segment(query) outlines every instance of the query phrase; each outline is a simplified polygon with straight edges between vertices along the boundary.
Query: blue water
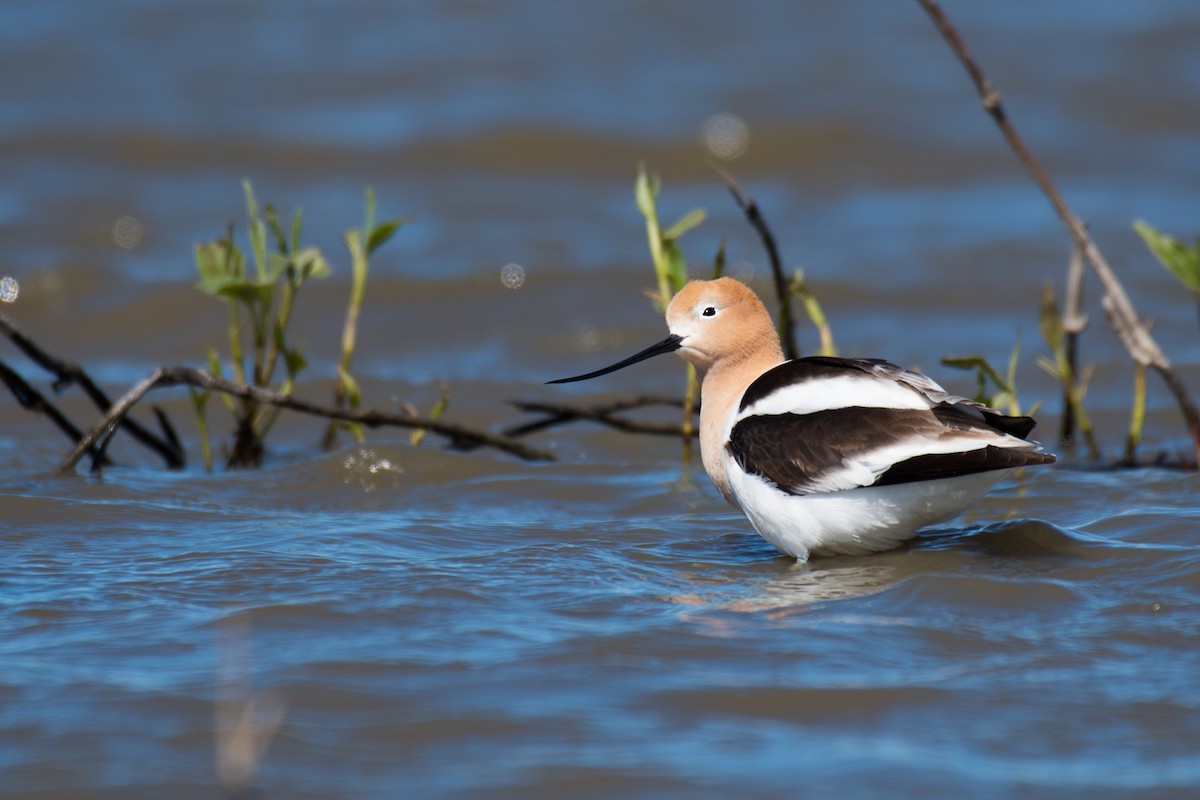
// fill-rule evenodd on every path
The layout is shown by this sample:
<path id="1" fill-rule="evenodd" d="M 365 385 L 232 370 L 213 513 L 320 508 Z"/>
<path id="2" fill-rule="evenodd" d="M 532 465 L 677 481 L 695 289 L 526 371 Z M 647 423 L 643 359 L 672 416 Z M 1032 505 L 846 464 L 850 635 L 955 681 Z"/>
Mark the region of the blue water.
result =
<path id="1" fill-rule="evenodd" d="M 405 430 L 381 429 L 322 454 L 319 424 L 287 413 L 272 433 L 263 470 L 205 473 L 186 393 L 157 393 L 188 448 L 189 468 L 174 474 L 119 434 L 104 474 L 48 477 L 69 442 L 42 417 L 0 401 L 0 798 L 758 797 L 1191 798 L 1200 786 L 1196 474 L 1152 466 L 1109 472 L 1064 449 L 1060 464 L 1003 484 L 976 508 L 892 553 L 795 565 L 777 555 L 710 487 L 696 458 L 683 463 L 678 442 L 571 424 L 529 437 L 558 460 L 534 465 L 491 451 L 447 452 L 435 435 L 413 448 Z M 260 201 L 304 209 L 307 238 L 330 255 L 336 276 L 303 288 L 294 333 L 310 362 L 297 393 L 323 402 L 335 373 L 350 268 L 340 237 L 361 220 L 364 185 L 374 186 L 382 215 L 413 218 L 374 258 L 354 368 L 369 406 L 430 408 L 448 387 L 448 419 L 495 431 L 527 420 L 506 399 L 580 403 L 682 389 L 679 367 L 654 361 L 593 384 L 542 388 L 543 381 L 609 363 L 662 338 L 663 323 L 641 292 L 653 283 L 632 188 L 639 161 L 663 176 L 663 220 L 703 206 L 710 219 L 682 240 L 693 273 L 706 274 L 724 237 L 732 271 L 769 290 L 763 249 L 709 166 L 698 136 L 706 119 L 729 112 L 748 125 L 749 148 L 730 166 L 759 201 L 790 267 L 803 265 L 845 355 L 885 356 L 970 394 L 974 377 L 939 366 L 942 355 L 981 353 L 1003 366 L 1019 337 L 1018 388 L 1053 450 L 1060 406 L 1055 382 L 1039 368 L 1038 306 L 1045 281 L 1061 287 L 1070 241 L 983 111 L 967 78 L 916 3 L 673 4 L 120 2 L 10 2 L 0 8 L 0 272 L 20 280 L 20 298 L 0 310 L 54 354 L 81 362 L 114 397 L 161 362 L 200 365 L 224 337 L 225 309 L 193 290 L 192 246 L 242 222 L 241 178 L 253 179 Z M 1200 8 L 1191 2 L 1070 3 L 947 5 L 1017 124 L 1115 266 L 1186 383 L 1200 387 L 1195 303 L 1147 253 L 1129 227 L 1140 217 L 1190 240 L 1200 179 Z M 1089 283 L 1083 359 L 1095 367 L 1087 397 L 1107 459 L 1123 448 L 1133 373 Z M 1143 460 L 1186 456 L 1189 444 L 1172 400 L 1152 374 Z M 96 413 L 73 389 L 55 396 L 45 375 L 10 346 L 0 357 L 87 427 Z M 139 220 L 144 236 L 126 248 L 113 235 L 122 216 Z M 217 399 L 208 407 L 218 452 L 231 430 Z M 519 290 L 499 279 L 510 262 L 525 270 Z"/>
<path id="2" fill-rule="evenodd" d="M 4 560 L 5 770 L 24 793 L 40 786 L 61 796 L 153 795 L 155 785 L 191 796 L 210 783 L 214 692 L 243 691 L 284 704 L 284 722 L 262 765 L 260 783 L 278 796 L 388 796 L 401 789 L 434 796 L 602 795 L 619 790 L 637 796 L 778 796 L 797 790 L 911 794 L 949 788 L 982 796 L 1185 796 L 1200 778 L 1196 757 L 1195 545 L 1143 534 L 1157 515 L 1176 531 L 1195 511 L 1179 507 L 1180 480 L 1150 469 L 1110 482 L 1068 472 L 1050 474 L 1025 490 L 1004 486 L 978 513 L 996 518 L 1020 496 L 1023 522 L 979 522 L 937 530 L 900 552 L 790 568 L 736 518 L 693 490 L 680 492 L 671 460 L 618 477 L 584 465 L 515 471 L 499 463 L 450 484 L 430 479 L 456 456 L 439 456 L 366 489 L 324 458 L 256 477 L 171 479 L 137 474 L 80 486 L 63 498 L 61 482 L 39 482 L 5 505 L 38 526 L 7 537 Z M 268 497 L 293 494 L 306 479 L 321 486 L 321 498 L 288 510 Z M 1080 487 L 1130 511 L 1096 516 Z M 397 447 L 385 455 L 399 463 L 413 458 Z M 243 682 L 221 688 L 218 678 L 231 673 Z M 1032 520 L 1054 515 L 1071 528 Z"/>

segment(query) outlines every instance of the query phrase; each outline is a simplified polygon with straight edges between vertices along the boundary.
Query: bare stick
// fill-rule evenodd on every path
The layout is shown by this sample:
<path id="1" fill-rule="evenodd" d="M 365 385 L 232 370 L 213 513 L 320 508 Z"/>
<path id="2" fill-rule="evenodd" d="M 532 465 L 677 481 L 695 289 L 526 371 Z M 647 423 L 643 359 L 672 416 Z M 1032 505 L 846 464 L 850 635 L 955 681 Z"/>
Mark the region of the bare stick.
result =
<path id="1" fill-rule="evenodd" d="M 983 106 L 996 123 L 1010 146 L 1049 199 L 1086 261 L 1090 263 L 1105 291 L 1103 304 L 1113 328 L 1135 363 L 1151 367 L 1161 376 L 1174 396 L 1184 417 L 1197 454 L 1200 459 L 1200 414 L 1178 375 L 1146 326 L 1140 320 L 1122 285 L 1103 255 L 1091 239 L 1084 224 L 1074 214 L 1041 165 L 1028 149 L 1009 120 L 1001 102 L 1001 95 L 994 90 L 982 70 L 969 52 L 961 37 L 935 0 L 918 0 L 967 71 L 975 85 Z"/>
<path id="2" fill-rule="evenodd" d="M 755 199 L 742 188 L 730 171 L 715 162 L 709 162 L 726 183 L 731 193 L 749 221 L 758 233 L 768 254 L 773 276 L 776 294 L 778 299 L 780 320 L 780 336 L 787 359 L 799 359 L 799 353 L 795 338 L 795 327 L 791 309 L 790 294 L 774 235 L 765 220 Z"/>
<path id="3" fill-rule="evenodd" d="M 59 359 L 47 353 L 23 332 L 7 316 L 0 314 L 0 330 L 29 358 L 48 372 L 56 376 L 54 387 L 56 391 L 72 383 L 76 383 L 101 411 L 107 412 L 113 403 L 80 366 Z M 139 442 L 159 455 L 170 469 L 181 469 L 185 464 L 184 450 L 178 445 L 178 438 L 164 415 L 156 409 L 156 415 L 164 434 L 163 438 L 158 437 L 135 420 L 128 418 L 122 419 L 121 426 Z"/>
<path id="4" fill-rule="evenodd" d="M 360 423 L 369 427 L 392 426 L 407 428 L 424 428 L 450 439 L 454 446 L 479 445 L 492 447 L 528 460 L 552 460 L 552 456 L 504 436 L 471 429 L 455 424 L 408 415 L 382 412 L 371 409 L 346 409 L 320 405 L 267 389 L 243 384 L 214 376 L 205 370 L 181 366 L 160 366 L 136 384 L 119 399 L 97 425 L 81 438 L 75 447 L 56 467 L 55 474 L 59 475 L 71 472 L 85 452 L 101 437 L 114 427 L 145 394 L 153 389 L 181 385 L 188 385 L 316 416 Z"/>
<path id="5" fill-rule="evenodd" d="M 619 412 L 635 408 L 657 405 L 680 407 L 684 405 L 683 400 L 651 396 L 636 398 L 589 406 L 576 406 L 529 401 L 511 400 L 510 404 L 523 411 L 546 415 L 541 419 L 505 430 L 504 435 L 512 437 L 522 436 L 559 425 L 579 421 L 592 421 L 624 432 L 678 437 L 682 435 L 692 439 L 697 433 L 693 425 L 690 431 L 679 424 L 659 424 L 638 422 L 615 416 Z"/>
<path id="6" fill-rule="evenodd" d="M 1079 246 L 1074 244 L 1069 262 L 1066 283 L 1064 310 L 1062 318 L 1065 354 L 1072 381 L 1076 381 L 1080 373 L 1078 367 L 1078 346 L 1080 336 L 1087 326 L 1088 318 L 1082 311 L 1082 296 L 1084 276 L 1083 254 Z M 1060 442 L 1065 447 L 1073 443 L 1075 426 L 1075 408 L 1070 399 L 1070 391 L 1064 388 L 1063 409 Z"/>
<path id="7" fill-rule="evenodd" d="M 0 360 L 0 379 L 10 390 L 22 407 L 45 415 L 64 433 L 74 442 L 80 441 L 84 434 L 56 407 L 14 370 Z M 102 454 L 98 449 L 91 448 L 93 458 L 100 461 Z"/>

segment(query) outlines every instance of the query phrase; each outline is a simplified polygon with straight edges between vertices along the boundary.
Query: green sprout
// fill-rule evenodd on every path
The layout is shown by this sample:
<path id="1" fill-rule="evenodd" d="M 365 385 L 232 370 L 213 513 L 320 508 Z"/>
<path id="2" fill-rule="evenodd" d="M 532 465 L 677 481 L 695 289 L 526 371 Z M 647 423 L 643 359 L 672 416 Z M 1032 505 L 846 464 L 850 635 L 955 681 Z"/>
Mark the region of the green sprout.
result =
<path id="1" fill-rule="evenodd" d="M 1174 238 L 1159 231 L 1144 221 L 1139 220 L 1134 223 L 1134 228 L 1146 245 L 1159 261 L 1194 295 L 1200 311 L 1200 237 L 1198 237 L 1195 246 L 1187 246 Z"/>
<path id="2" fill-rule="evenodd" d="M 224 302 L 228 309 L 229 362 L 237 381 L 269 389 L 279 360 L 283 360 L 286 376 L 277 390 L 288 395 L 305 363 L 300 347 L 290 347 L 286 339 L 296 293 L 308 279 L 330 275 L 330 267 L 317 247 L 301 247 L 302 213 L 296 209 L 286 235 L 272 206 L 259 209 L 250 181 L 243 180 L 253 272 L 248 272 L 246 257 L 234 241 L 232 223 L 221 239 L 197 245 L 194 254 L 199 277 L 198 289 Z M 251 399 L 227 400 L 235 419 L 235 439 L 226 463 L 230 468 L 260 465 L 264 439 L 279 411 Z M 196 393 L 193 398 L 206 449 L 206 466 L 212 466 L 204 410 L 208 393 Z M 221 365 L 218 357 L 210 353 L 210 368 L 216 370 Z M 268 249 L 268 234 L 274 248 Z"/>
<path id="3" fill-rule="evenodd" d="M 342 335 L 342 356 L 337 368 L 339 379 L 334 391 L 334 405 L 339 407 L 348 402 L 351 408 L 358 409 L 361 403 L 361 389 L 351 370 L 357 342 L 357 332 L 369 269 L 370 256 L 391 238 L 406 220 L 390 220 L 375 224 L 376 203 L 374 192 L 369 186 L 365 191 L 365 214 L 362 228 L 348 230 L 343 238 L 351 256 L 352 284 Z M 364 437 L 359 423 L 344 423 L 330 421 L 323 439 L 323 448 L 330 449 L 334 446 L 338 427 L 346 427 L 360 443 Z"/>
<path id="4" fill-rule="evenodd" d="M 1085 369 L 1080 377 L 1076 375 L 1067 354 L 1065 327 L 1051 284 L 1044 286 L 1040 318 L 1040 329 L 1044 340 L 1051 349 L 1052 359 L 1042 356 L 1037 359 L 1038 366 L 1061 382 L 1065 399 L 1076 419 L 1080 433 L 1084 438 L 1089 458 L 1096 459 L 1101 456 L 1092 424 L 1083 404 L 1090 376 L 1090 369 Z"/>
<path id="5" fill-rule="evenodd" d="M 683 234 L 702 223 L 706 215 L 702 209 L 693 209 L 664 231 L 660 225 L 656 203 L 661 185 L 660 179 L 647 173 L 643 165 L 639 165 L 635 188 L 635 203 L 645 220 L 649 246 L 658 284 L 658 292 L 654 299 L 659 312 L 664 311 L 672 298 L 687 282 L 686 263 L 678 241 Z M 682 428 L 686 449 L 694 432 L 693 416 L 699 397 L 699 382 L 694 368 L 689 362 L 686 366 L 687 377 Z M 724 268 L 724 244 L 717 256 L 717 269 Z"/>

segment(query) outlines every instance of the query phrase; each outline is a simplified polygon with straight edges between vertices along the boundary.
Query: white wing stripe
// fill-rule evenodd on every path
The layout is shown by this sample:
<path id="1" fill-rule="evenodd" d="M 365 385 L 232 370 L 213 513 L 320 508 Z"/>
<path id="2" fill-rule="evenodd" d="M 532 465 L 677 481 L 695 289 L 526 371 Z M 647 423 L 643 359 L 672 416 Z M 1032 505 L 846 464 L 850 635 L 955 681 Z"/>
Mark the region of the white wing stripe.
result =
<path id="1" fill-rule="evenodd" d="M 734 423 L 754 415 L 802 414 L 851 407 L 863 407 L 905 409 L 929 409 L 933 404 L 915 390 L 893 380 L 876 378 L 864 374 L 841 376 L 790 384 L 753 403 L 735 416 Z"/>

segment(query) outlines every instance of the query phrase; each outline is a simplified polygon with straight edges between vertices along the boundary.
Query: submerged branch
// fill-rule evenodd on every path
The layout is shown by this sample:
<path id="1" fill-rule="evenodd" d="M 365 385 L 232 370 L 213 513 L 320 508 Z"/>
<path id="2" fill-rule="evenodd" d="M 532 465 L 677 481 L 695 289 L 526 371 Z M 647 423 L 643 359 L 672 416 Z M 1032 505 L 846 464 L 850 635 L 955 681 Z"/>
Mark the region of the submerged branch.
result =
<path id="1" fill-rule="evenodd" d="M 202 369 L 180 366 L 159 366 L 117 401 L 99 423 L 80 439 L 76 446 L 57 466 L 54 474 L 63 474 L 72 471 L 82 456 L 102 437 L 119 424 L 132 407 L 147 393 L 153 389 L 184 385 L 217 392 L 311 415 L 361 424 L 370 427 L 391 426 L 414 429 L 421 428 L 448 438 L 455 447 L 486 446 L 501 450 L 527 460 L 553 460 L 548 453 L 534 449 L 503 435 L 496 435 L 450 423 L 403 414 L 389 413 L 368 409 L 351 409 L 332 407 L 306 401 L 286 394 L 217 377 Z"/>
<path id="2" fill-rule="evenodd" d="M 21 406 L 36 413 L 44 414 L 65 434 L 74 442 L 81 441 L 83 434 L 58 408 L 33 387 L 18 373 L 1 360 L 0 362 L 0 379 L 8 388 Z M 101 451 L 93 446 L 84 451 L 91 453 L 94 460 L 99 460 L 103 458 Z"/>
<path id="3" fill-rule="evenodd" d="M 1001 101 L 1001 96 L 993 87 L 936 0 L 918 0 L 971 77 L 985 109 L 1000 129 L 1010 147 L 1029 171 L 1051 203 L 1079 249 L 1097 276 L 1105 291 L 1103 304 L 1114 329 L 1135 364 L 1152 367 L 1161 376 L 1173 395 L 1184 417 L 1197 454 L 1200 459 L 1200 414 L 1178 375 L 1145 324 L 1141 322 L 1125 290 L 1106 259 L 1090 237 L 1084 224 L 1075 215 L 1042 166 L 1029 150 L 1010 121 Z"/>
<path id="4" fill-rule="evenodd" d="M 0 330 L 28 357 L 36 364 L 55 376 L 54 390 L 58 391 L 73 383 L 79 386 L 101 411 L 108 412 L 113 405 L 106 393 L 98 387 L 88 374 L 78 365 L 61 360 L 47 353 L 23 332 L 6 316 L 0 313 Z M 132 418 L 122 418 L 119 425 L 139 442 L 159 455 L 170 469 L 182 469 L 185 465 L 185 456 L 176 434 L 166 417 L 157 409 L 153 409 L 164 435 L 160 438 Z M 51 405 L 42 398 L 43 405 L 36 408 L 50 415 Z M 66 430 L 60 421 L 51 416 L 61 429 Z M 80 435 L 77 430 L 71 437 L 77 441 Z"/>

